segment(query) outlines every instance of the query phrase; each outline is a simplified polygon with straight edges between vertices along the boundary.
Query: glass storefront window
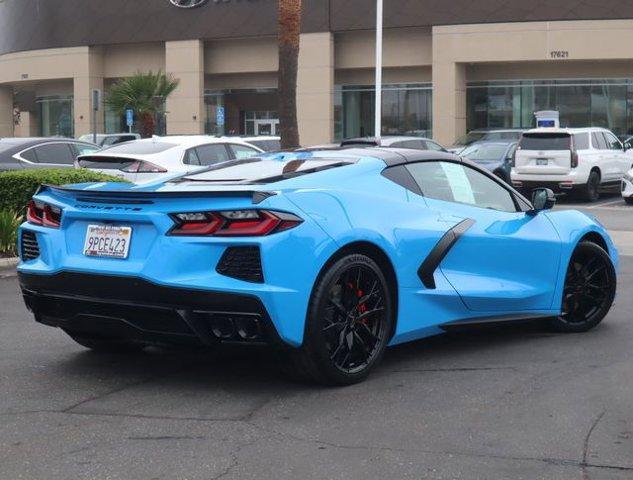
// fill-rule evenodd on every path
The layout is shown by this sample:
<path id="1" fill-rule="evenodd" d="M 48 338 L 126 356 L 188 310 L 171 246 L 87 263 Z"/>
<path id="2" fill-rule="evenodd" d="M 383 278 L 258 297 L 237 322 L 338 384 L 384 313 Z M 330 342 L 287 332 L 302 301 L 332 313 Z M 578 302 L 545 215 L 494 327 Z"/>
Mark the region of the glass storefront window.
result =
<path id="1" fill-rule="evenodd" d="M 382 135 L 408 135 L 432 137 L 432 89 L 431 84 L 393 84 L 383 86 L 382 101 Z M 335 136 L 337 140 L 354 137 L 374 135 L 374 114 L 375 92 L 373 86 L 337 86 L 334 94 Z"/>
<path id="2" fill-rule="evenodd" d="M 54 136 L 69 137 L 74 137 L 74 127 L 73 96 L 67 96 L 65 97 L 59 96 L 38 97 L 37 102 L 39 106 L 39 135 L 46 137 Z"/>
<path id="3" fill-rule="evenodd" d="M 633 79 L 568 79 L 566 80 L 528 80 L 472 82 L 467 85 L 467 125 L 469 130 L 480 128 L 530 128 L 535 125 L 534 112 L 541 110 L 556 110 L 560 112 L 561 127 L 587 127 L 592 126 L 608 128 L 621 137 L 633 135 Z"/>
<path id="4" fill-rule="evenodd" d="M 276 135 L 278 123 L 279 123 L 277 110 L 278 102 L 276 88 L 259 88 L 251 89 L 205 90 L 205 133 L 212 135 L 246 135 L 250 136 L 263 135 Z M 224 119 L 224 124 L 217 121 Z"/>

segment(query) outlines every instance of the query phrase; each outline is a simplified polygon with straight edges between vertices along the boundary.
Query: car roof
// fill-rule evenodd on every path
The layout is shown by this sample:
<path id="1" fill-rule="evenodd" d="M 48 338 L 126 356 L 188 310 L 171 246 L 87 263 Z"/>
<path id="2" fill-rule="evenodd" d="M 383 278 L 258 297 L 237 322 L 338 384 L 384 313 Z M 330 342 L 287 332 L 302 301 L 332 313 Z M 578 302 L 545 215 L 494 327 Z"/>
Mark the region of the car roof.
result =
<path id="1" fill-rule="evenodd" d="M 536 128 L 528 130 L 523 133 L 569 133 L 567 134 L 579 133 L 595 131 L 609 131 L 608 129 L 599 127 L 594 127 L 572 128 L 556 128 L 549 127 L 545 128 Z"/>
<path id="2" fill-rule="evenodd" d="M 64 137 L 5 137 L 0 139 L 0 142 L 4 144 L 10 144 L 18 146 L 31 146 L 40 144 L 44 143 L 59 142 L 63 142 L 83 144 L 87 145 L 96 146 L 93 143 Z"/>
<path id="3" fill-rule="evenodd" d="M 415 136 L 385 135 L 380 137 L 380 141 L 382 146 L 389 146 L 388 144 L 400 141 L 418 140 L 431 141 L 435 142 L 431 139 L 425 137 Z M 370 136 L 366 136 L 364 137 L 358 137 L 346 139 L 341 142 L 341 145 L 362 144 L 377 145 L 377 138 Z"/>
<path id="4" fill-rule="evenodd" d="M 371 157 L 381 160 L 388 166 L 393 166 L 422 161 L 437 160 L 464 161 L 458 155 L 447 152 L 404 148 L 382 147 L 377 147 L 371 146 L 365 147 L 352 146 L 309 152 L 316 155 L 321 153 L 325 156 L 331 156 L 333 153 L 340 152 L 342 156 L 353 157 Z"/>

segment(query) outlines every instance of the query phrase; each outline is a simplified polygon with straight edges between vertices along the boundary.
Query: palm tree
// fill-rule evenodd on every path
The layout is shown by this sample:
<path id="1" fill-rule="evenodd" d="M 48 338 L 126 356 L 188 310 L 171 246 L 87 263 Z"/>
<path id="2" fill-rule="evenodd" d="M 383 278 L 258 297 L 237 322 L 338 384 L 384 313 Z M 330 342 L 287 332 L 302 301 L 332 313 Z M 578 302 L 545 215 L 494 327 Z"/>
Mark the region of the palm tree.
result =
<path id="1" fill-rule="evenodd" d="M 282 149 L 291 149 L 299 146 L 299 139 L 296 96 L 297 88 L 297 77 L 300 35 L 302 8 L 302 0 L 278 0 L 278 35 L 279 57 L 278 88 L 281 143 Z"/>
<path id="2" fill-rule="evenodd" d="M 124 115 L 126 110 L 132 109 L 139 120 L 140 126 L 140 132 L 143 137 L 150 137 L 155 133 L 156 123 L 155 118 L 157 113 L 164 113 L 165 100 L 177 87 L 180 81 L 159 71 L 155 74 L 151 71 L 146 73 L 139 72 L 131 77 L 120 80 L 112 86 L 105 102 L 113 111 L 120 115 Z"/>

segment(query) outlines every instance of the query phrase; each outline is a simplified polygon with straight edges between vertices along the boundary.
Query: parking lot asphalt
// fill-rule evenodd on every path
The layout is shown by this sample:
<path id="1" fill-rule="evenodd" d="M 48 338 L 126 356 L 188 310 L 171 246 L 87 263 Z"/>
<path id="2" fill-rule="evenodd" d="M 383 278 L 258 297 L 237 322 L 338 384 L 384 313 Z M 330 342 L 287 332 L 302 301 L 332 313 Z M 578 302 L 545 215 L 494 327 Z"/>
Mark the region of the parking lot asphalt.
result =
<path id="1" fill-rule="evenodd" d="M 290 383 L 277 373 L 273 357 L 262 351 L 230 351 L 211 353 L 151 350 L 139 355 L 108 355 L 89 352 L 66 338 L 62 332 L 36 324 L 22 304 L 15 276 L 8 274 L 0 282 L 0 480 L 35 479 L 188 479 L 402 479 L 633 479 L 633 294 L 633 256 L 622 256 L 617 303 L 602 325 L 586 334 L 553 334 L 535 323 L 448 334 L 389 349 L 382 364 L 365 383 L 345 388 L 326 388 Z M 597 216 L 612 232 L 625 232 L 619 241 L 620 250 L 631 248 L 626 232 L 633 232 L 633 208 L 609 196 L 598 204 L 580 206 Z M 556 208 L 577 208 L 573 203 L 564 201 Z"/>

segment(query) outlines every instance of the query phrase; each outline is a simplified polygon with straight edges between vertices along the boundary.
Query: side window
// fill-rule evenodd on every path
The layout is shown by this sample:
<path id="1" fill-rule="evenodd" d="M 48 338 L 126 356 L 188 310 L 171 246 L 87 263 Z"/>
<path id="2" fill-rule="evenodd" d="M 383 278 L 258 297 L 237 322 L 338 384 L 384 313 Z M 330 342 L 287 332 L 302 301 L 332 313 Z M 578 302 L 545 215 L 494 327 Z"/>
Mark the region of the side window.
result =
<path id="1" fill-rule="evenodd" d="M 74 147 L 76 151 L 77 155 L 82 155 L 91 154 L 96 152 L 100 150 L 99 148 L 87 145 L 79 144 L 74 144 Z"/>
<path id="2" fill-rule="evenodd" d="M 573 134 L 574 144 L 576 150 L 585 150 L 589 149 L 589 141 L 588 134 L 586 133 L 575 133 L 577 134 Z"/>
<path id="3" fill-rule="evenodd" d="M 51 144 L 35 147 L 36 154 L 39 161 L 39 163 L 54 164 L 73 164 L 75 159 L 74 157 L 74 153 L 69 145 L 64 143 L 57 143 L 55 144 Z"/>
<path id="4" fill-rule="evenodd" d="M 200 161 L 197 154 L 195 149 L 190 149 L 185 152 L 184 160 L 184 164 L 191 165 L 199 166 L 200 165 Z"/>
<path id="5" fill-rule="evenodd" d="M 608 147 L 612 150 L 622 150 L 622 146 L 619 140 L 612 134 L 608 132 L 603 132 L 603 134 L 607 143 Z"/>
<path id="6" fill-rule="evenodd" d="M 607 149 L 606 143 L 604 139 L 604 136 L 600 133 L 602 132 L 592 132 L 592 142 L 594 149 L 604 150 Z"/>
<path id="7" fill-rule="evenodd" d="M 485 208 L 508 212 L 516 212 L 517 210 L 512 194 L 491 178 L 467 166 L 456 163 L 446 162 L 420 162 L 406 166 L 420 187 L 424 196 L 440 200 L 467 204 Z"/>
<path id="8" fill-rule="evenodd" d="M 260 154 L 260 152 L 250 147 L 244 145 L 234 144 L 230 144 L 229 147 L 232 150 L 234 158 L 239 159 L 254 157 Z"/>
<path id="9" fill-rule="evenodd" d="M 34 163 L 38 163 L 38 160 L 34 148 L 31 148 L 20 153 L 20 156 L 24 159 L 30 162 Z"/>
<path id="10" fill-rule="evenodd" d="M 425 150 L 426 146 L 423 141 L 419 140 L 404 140 L 406 141 L 401 141 L 393 143 L 390 147 L 398 148 L 421 149 Z"/>
<path id="11" fill-rule="evenodd" d="M 207 145 L 196 147 L 196 152 L 199 159 L 200 165 L 206 166 L 230 160 L 229 154 L 225 144 L 211 144 Z"/>
<path id="12" fill-rule="evenodd" d="M 426 147 L 428 150 L 435 151 L 445 151 L 445 149 L 440 145 L 434 142 L 427 140 L 424 142 L 426 143 Z"/>

